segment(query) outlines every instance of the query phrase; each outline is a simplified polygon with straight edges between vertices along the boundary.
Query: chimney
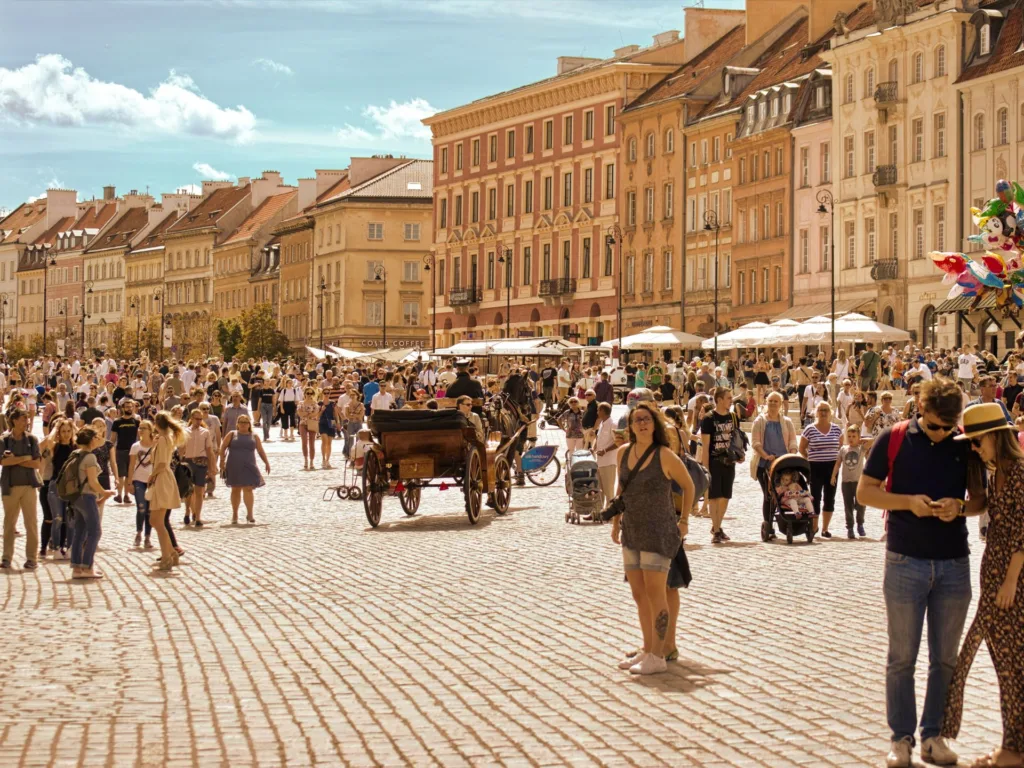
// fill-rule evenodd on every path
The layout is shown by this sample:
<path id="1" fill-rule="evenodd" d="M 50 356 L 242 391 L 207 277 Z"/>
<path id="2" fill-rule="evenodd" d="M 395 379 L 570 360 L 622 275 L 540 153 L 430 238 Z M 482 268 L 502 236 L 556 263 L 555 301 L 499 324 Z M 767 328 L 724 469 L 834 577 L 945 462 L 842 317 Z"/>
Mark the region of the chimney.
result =
<path id="1" fill-rule="evenodd" d="M 154 199 L 151 195 L 145 194 L 140 195 L 137 190 L 131 190 L 131 192 L 123 196 L 123 209 L 128 209 L 138 207 L 149 207 L 153 205 Z"/>
<path id="2" fill-rule="evenodd" d="M 400 165 L 407 164 L 407 160 L 390 156 L 377 156 L 366 158 L 352 158 L 349 170 L 349 178 L 352 188 Z"/>
<path id="3" fill-rule="evenodd" d="M 68 189 L 48 189 L 46 195 L 47 202 L 46 213 L 46 228 L 48 229 L 63 217 L 76 216 L 77 212 L 77 191 Z"/>
<path id="4" fill-rule="evenodd" d="M 108 185 L 103 187 L 103 200 L 108 202 L 114 200 L 116 196 L 115 189 L 115 185 Z"/>
<path id="5" fill-rule="evenodd" d="M 198 201 L 202 199 L 202 195 L 186 193 L 164 193 L 162 196 L 162 205 L 167 212 L 174 210 L 183 213 L 188 211 L 195 207 Z"/>
<path id="6" fill-rule="evenodd" d="M 614 58 L 619 59 L 635 53 L 640 50 L 640 46 L 635 44 L 627 45 L 614 50 Z"/>
<path id="7" fill-rule="evenodd" d="M 317 178 L 305 178 L 298 180 L 298 194 L 297 207 L 300 212 L 304 210 L 314 202 L 317 196 Z"/>
<path id="8" fill-rule="evenodd" d="M 809 43 L 819 40 L 833 25 L 836 15 L 841 12 L 849 16 L 860 3 L 854 0 L 815 0 L 809 4 Z"/>
<path id="9" fill-rule="evenodd" d="M 202 183 L 202 193 L 204 197 L 217 189 L 229 188 L 234 185 L 229 181 L 216 181 L 204 180 Z M 244 181 L 248 184 L 248 178 Z M 243 181 L 239 178 L 239 182 Z"/>
<path id="10" fill-rule="evenodd" d="M 247 185 L 251 182 L 251 178 L 247 176 L 239 177 L 236 182 L 238 187 L 243 187 Z"/>
<path id="11" fill-rule="evenodd" d="M 160 204 L 150 206 L 147 212 L 148 216 L 146 230 L 150 230 L 170 215 L 173 208 L 172 206 L 166 207 Z"/>
<path id="12" fill-rule="evenodd" d="M 657 47 L 673 43 L 679 41 L 679 30 L 669 30 L 653 36 L 653 46 Z"/>
<path id="13" fill-rule="evenodd" d="M 316 177 L 316 187 L 315 194 L 317 197 L 323 193 L 332 186 L 345 177 L 347 170 L 330 170 L 318 169 L 315 171 Z"/>
<path id="14" fill-rule="evenodd" d="M 730 30 L 744 23 L 744 11 L 730 9 L 686 7 L 684 11 L 684 55 L 687 62 L 691 60 L 702 53 Z"/>
<path id="15" fill-rule="evenodd" d="M 273 181 L 275 186 L 283 186 L 284 184 L 281 175 L 278 171 L 270 170 L 262 171 L 261 178 L 265 180 L 269 180 Z"/>
<path id="16" fill-rule="evenodd" d="M 580 57 L 562 56 L 557 58 L 557 74 L 560 75 L 577 69 L 586 65 L 601 61 L 602 59 L 586 57 Z"/>
<path id="17" fill-rule="evenodd" d="M 795 11 L 802 9 L 806 14 L 809 3 L 804 0 L 746 0 L 746 44 L 750 45 L 771 31 L 778 24 Z"/>

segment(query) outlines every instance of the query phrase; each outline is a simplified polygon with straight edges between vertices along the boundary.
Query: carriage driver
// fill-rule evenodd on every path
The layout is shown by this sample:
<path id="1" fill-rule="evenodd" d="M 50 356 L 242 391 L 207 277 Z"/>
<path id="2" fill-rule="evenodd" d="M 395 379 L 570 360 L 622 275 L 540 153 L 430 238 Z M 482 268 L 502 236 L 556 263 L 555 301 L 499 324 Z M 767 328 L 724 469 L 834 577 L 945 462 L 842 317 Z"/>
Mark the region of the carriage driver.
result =
<path id="1" fill-rule="evenodd" d="M 468 369 L 470 363 L 469 359 L 463 358 L 456 361 L 456 379 L 446 391 L 446 397 L 451 398 L 456 398 L 462 396 L 468 396 L 472 398 L 482 400 L 484 396 L 483 388 L 480 382 L 470 376 Z"/>

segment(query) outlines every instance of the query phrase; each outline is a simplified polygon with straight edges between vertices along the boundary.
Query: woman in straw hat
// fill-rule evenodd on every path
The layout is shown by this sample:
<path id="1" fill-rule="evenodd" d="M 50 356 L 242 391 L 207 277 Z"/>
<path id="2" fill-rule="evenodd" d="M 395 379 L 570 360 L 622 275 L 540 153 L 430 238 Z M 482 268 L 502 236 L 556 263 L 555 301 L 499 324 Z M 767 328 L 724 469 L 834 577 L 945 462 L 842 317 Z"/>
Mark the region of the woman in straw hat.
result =
<path id="1" fill-rule="evenodd" d="M 942 733 L 946 738 L 956 738 L 960 728 L 965 682 L 975 655 L 983 639 L 987 643 L 999 683 L 1004 733 L 1001 747 L 975 761 L 974 766 L 1024 767 L 1024 647 L 1024 594 L 1020 587 L 1020 576 L 1024 562 L 1024 454 L 1013 426 L 1008 423 L 998 402 L 971 406 L 964 413 L 964 432 L 955 438 L 970 440 L 972 447 L 989 469 L 988 510 L 991 519 L 981 567 L 981 595 L 976 615 L 959 655 L 948 695 Z"/>

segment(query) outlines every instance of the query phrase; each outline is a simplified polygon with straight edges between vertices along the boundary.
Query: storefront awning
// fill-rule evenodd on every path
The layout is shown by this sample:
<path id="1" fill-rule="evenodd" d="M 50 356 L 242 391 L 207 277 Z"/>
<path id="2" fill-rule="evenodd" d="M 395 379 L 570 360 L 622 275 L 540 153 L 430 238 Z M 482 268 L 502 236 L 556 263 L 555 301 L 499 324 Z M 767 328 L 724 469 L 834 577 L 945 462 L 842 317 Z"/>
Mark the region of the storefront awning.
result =
<path id="1" fill-rule="evenodd" d="M 829 301 L 795 306 L 774 318 L 772 322 L 784 319 L 802 321 L 817 316 L 829 316 L 832 311 L 832 303 L 830 299 Z M 873 298 L 847 299 L 837 299 L 835 303 L 836 318 L 859 310 L 863 307 L 874 302 Z"/>
<path id="2" fill-rule="evenodd" d="M 996 294 L 990 293 L 980 299 L 976 296 L 960 296 L 946 300 L 939 305 L 935 310 L 936 314 L 947 314 L 961 312 L 968 312 L 994 308 L 997 306 L 996 299 Z"/>

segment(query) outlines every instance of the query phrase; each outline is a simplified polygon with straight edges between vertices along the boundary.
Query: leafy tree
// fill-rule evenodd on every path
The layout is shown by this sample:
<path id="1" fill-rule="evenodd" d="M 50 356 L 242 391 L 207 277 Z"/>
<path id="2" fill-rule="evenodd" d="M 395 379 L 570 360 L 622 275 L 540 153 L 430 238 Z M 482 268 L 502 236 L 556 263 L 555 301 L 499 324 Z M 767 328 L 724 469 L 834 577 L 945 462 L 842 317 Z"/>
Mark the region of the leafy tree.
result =
<path id="1" fill-rule="evenodd" d="M 242 313 L 241 317 L 242 339 L 242 355 L 247 358 L 251 357 L 258 358 L 289 354 L 289 342 L 287 336 L 277 328 L 277 321 L 272 305 L 268 303 L 262 303 Z"/>
<path id="2" fill-rule="evenodd" d="M 238 321 L 234 319 L 220 320 L 217 323 L 217 342 L 224 360 L 229 361 L 234 358 L 242 344 L 243 333 L 242 327 Z"/>

